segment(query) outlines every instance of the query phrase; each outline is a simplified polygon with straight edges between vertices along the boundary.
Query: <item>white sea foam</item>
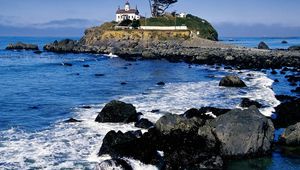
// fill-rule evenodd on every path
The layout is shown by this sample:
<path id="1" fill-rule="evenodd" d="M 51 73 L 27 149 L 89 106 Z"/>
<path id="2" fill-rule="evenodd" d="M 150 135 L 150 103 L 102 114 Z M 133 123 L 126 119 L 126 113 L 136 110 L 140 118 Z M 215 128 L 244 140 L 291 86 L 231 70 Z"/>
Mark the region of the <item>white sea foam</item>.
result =
<path id="1" fill-rule="evenodd" d="M 47 130 L 33 133 L 27 133 L 12 129 L 0 132 L 0 169 L 28 169 L 32 168 L 49 169 L 58 169 L 69 168 L 82 169 L 87 168 L 92 169 L 100 162 L 109 158 L 109 156 L 99 157 L 97 155 L 102 143 L 103 138 L 108 131 L 113 130 L 125 132 L 131 130 L 137 130 L 133 124 L 127 124 L 97 123 L 94 120 L 98 113 L 105 104 L 95 105 L 92 109 L 74 109 L 74 117 L 84 121 L 80 123 L 69 124 L 58 122 Z M 211 81 L 199 82 L 191 82 L 169 83 L 162 87 L 156 86 L 141 94 L 120 97 L 119 99 L 126 102 L 133 103 L 140 112 L 144 113 L 144 117 L 154 122 L 166 112 L 170 112 L 176 114 L 181 114 L 185 111 L 191 108 L 198 108 L 204 106 L 210 106 L 226 108 L 234 108 L 238 107 L 241 98 L 246 97 L 260 102 L 267 107 L 261 110 L 264 115 L 270 116 L 273 107 L 279 104 L 274 95 L 274 93 L 270 88 L 273 80 L 268 79 L 264 73 L 246 71 L 241 75 L 244 79 L 248 73 L 254 74 L 253 79 L 246 80 L 247 88 L 226 88 L 218 86 L 218 80 L 212 79 Z M 135 160 L 127 159 L 135 169 L 157 169 L 153 166 L 149 165 L 145 165 L 140 162 Z M 160 109 L 160 113 L 153 113 L 150 111 Z"/>

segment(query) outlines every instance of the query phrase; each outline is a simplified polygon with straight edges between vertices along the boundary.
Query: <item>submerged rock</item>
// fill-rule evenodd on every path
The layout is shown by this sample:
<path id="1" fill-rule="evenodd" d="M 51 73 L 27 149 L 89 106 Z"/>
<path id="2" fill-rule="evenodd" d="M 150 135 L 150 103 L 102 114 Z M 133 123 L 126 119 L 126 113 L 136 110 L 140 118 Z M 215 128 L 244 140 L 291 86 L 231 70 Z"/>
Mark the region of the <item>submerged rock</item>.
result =
<path id="1" fill-rule="evenodd" d="M 231 75 L 227 75 L 229 76 L 224 76 L 226 77 L 222 78 L 219 84 L 219 86 L 232 87 L 246 87 L 246 84 L 237 76 Z"/>
<path id="2" fill-rule="evenodd" d="M 97 122 L 103 123 L 104 122 L 113 122 L 111 123 L 123 122 L 127 123 L 131 122 L 135 122 L 138 120 L 138 116 L 139 116 L 136 111 L 136 109 L 132 104 L 128 104 L 120 101 L 113 100 L 104 106 L 104 107 L 98 115 L 95 120 Z"/>
<path id="3" fill-rule="evenodd" d="M 253 105 L 257 107 L 257 108 L 261 108 L 262 106 L 263 105 L 259 103 L 259 102 L 251 100 L 247 98 L 243 98 L 240 105 L 242 107 L 249 107 Z"/>
<path id="4" fill-rule="evenodd" d="M 273 120 L 274 124 L 276 128 L 284 128 L 291 125 L 295 124 L 298 122 L 300 122 L 300 99 L 294 99 L 290 98 L 289 101 L 282 103 L 278 106 L 275 108 L 277 116 L 277 118 Z"/>
<path id="5" fill-rule="evenodd" d="M 83 122 L 81 120 L 73 119 L 75 118 L 71 118 L 63 122 L 68 123 L 74 123 Z"/>
<path id="6" fill-rule="evenodd" d="M 220 152 L 222 156 L 229 157 L 238 157 L 257 156 L 266 154 L 270 152 L 272 143 L 274 138 L 274 127 L 272 122 L 262 115 L 259 111 L 255 106 L 251 106 L 249 109 L 245 110 L 235 109 L 225 114 L 220 116 L 213 120 L 209 125 L 213 127 L 215 135 L 220 142 Z"/>
<path id="7" fill-rule="evenodd" d="M 95 169 L 98 170 L 133 170 L 133 169 L 125 160 L 121 159 L 117 159 L 119 158 L 115 159 L 106 160 L 98 164 Z"/>
<path id="8" fill-rule="evenodd" d="M 262 49 L 269 50 L 270 49 L 268 45 L 264 42 L 260 42 L 258 45 L 258 49 Z"/>
<path id="9" fill-rule="evenodd" d="M 9 44 L 6 48 L 6 50 L 39 50 L 38 46 L 34 44 L 27 44 L 20 42 L 19 42 L 15 44 Z"/>
<path id="10" fill-rule="evenodd" d="M 284 44 L 288 44 L 289 43 L 285 40 L 284 40 L 280 43 Z"/>
<path id="11" fill-rule="evenodd" d="M 283 133 L 280 138 L 280 142 L 285 145 L 298 146 L 300 146 L 300 123 L 296 123 L 298 124 L 292 125 L 287 127 Z"/>

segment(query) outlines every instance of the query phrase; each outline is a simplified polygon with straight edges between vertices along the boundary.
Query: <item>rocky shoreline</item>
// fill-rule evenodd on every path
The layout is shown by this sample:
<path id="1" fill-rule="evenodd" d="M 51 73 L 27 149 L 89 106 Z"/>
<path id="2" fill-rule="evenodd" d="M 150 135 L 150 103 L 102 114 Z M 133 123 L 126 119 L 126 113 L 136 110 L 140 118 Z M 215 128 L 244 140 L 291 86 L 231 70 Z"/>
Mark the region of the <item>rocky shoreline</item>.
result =
<path id="1" fill-rule="evenodd" d="M 221 43 L 198 38 L 194 38 L 191 40 L 177 40 L 155 41 L 116 40 L 115 39 L 98 41 L 91 43 L 87 43 L 85 37 L 79 41 L 75 41 L 67 39 L 60 42 L 56 41 L 50 44 L 44 45 L 44 50 L 49 52 L 64 53 L 85 53 L 108 54 L 114 54 L 122 58 L 130 60 L 141 59 L 166 59 L 173 62 L 185 62 L 195 64 L 206 64 L 211 65 L 215 64 L 235 66 L 239 69 L 254 69 L 271 68 L 294 67 L 299 68 L 300 64 L 300 51 L 296 50 L 265 50 L 249 48 L 245 48 L 221 44 Z"/>

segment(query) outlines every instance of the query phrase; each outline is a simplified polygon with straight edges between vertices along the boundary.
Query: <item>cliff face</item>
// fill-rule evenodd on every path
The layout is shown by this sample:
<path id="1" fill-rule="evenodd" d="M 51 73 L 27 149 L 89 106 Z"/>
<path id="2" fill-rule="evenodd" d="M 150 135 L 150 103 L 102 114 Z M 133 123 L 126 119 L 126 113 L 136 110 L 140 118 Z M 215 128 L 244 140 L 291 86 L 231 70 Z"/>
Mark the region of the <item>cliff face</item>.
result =
<path id="1" fill-rule="evenodd" d="M 85 35 L 82 39 L 82 41 L 85 45 L 89 46 L 93 46 L 98 44 L 104 41 L 112 41 L 137 42 L 142 43 L 148 41 L 154 41 L 173 40 L 186 40 L 190 38 L 191 37 L 191 33 L 192 32 L 183 30 L 182 32 L 181 30 L 175 31 L 162 31 L 140 30 L 103 30 L 103 28 L 99 27 L 96 27 L 86 30 Z"/>

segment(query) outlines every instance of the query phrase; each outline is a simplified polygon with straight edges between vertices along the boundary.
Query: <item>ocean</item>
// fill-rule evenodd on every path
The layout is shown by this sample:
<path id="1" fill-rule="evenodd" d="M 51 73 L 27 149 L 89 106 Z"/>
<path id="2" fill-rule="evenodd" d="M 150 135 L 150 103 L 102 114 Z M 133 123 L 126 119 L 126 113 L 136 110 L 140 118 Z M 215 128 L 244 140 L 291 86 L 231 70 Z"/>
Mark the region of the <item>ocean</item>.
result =
<path id="1" fill-rule="evenodd" d="M 97 157 L 104 135 L 111 130 L 119 130 L 124 132 L 139 129 L 132 124 L 98 123 L 94 121 L 98 113 L 106 103 L 112 100 L 119 100 L 133 104 L 146 118 L 153 122 L 157 120 L 166 112 L 181 114 L 191 108 L 197 108 L 205 106 L 210 106 L 222 108 L 238 108 L 242 98 L 246 97 L 258 101 L 267 107 L 260 110 L 266 116 L 272 116 L 274 108 L 281 103 L 275 98 L 275 94 L 296 95 L 290 92 L 291 88 L 281 75 L 271 75 L 268 69 L 266 73 L 243 69 L 239 76 L 244 79 L 248 87 L 241 89 L 219 87 L 218 83 L 224 75 L 238 73 L 234 70 L 217 69 L 213 66 L 201 65 L 189 65 L 185 63 L 173 63 L 163 60 L 126 61 L 116 57 L 112 58 L 104 55 L 84 54 L 62 54 L 48 53 L 36 54 L 31 51 L 8 51 L 4 48 L 10 43 L 21 42 L 38 44 L 41 49 L 45 44 L 61 38 L 0 37 L 0 169 L 92 169 L 102 160 L 108 157 Z M 271 158 L 262 158 L 258 160 L 240 161 L 230 163 L 229 169 L 235 169 L 242 166 L 246 167 L 261 166 L 265 169 L 297 169 L 300 165 L 300 158 L 284 156 L 276 150 Z M 254 46 L 261 40 L 266 41 L 273 48 L 287 48 L 286 44 L 281 44 L 282 39 L 238 38 L 224 38 L 222 42 L 248 46 Z M 135 169 L 157 169 L 153 166 L 143 164 L 139 161 L 127 159 Z M 83 121 L 75 124 L 68 124 L 63 122 L 72 117 Z M 300 44 L 300 38 L 284 39 L 292 44 Z M 275 78 L 281 79 L 280 84 L 273 84 Z M 254 74 L 253 79 L 245 79 L 248 74 Z M 161 81 L 166 82 L 165 86 L 155 85 Z M 69 63 L 73 66 L 64 66 L 63 63 Z M 150 112 L 159 109 L 160 113 Z M 96 74 L 104 74 L 104 76 L 96 76 Z M 91 106 L 88 110 L 84 106 Z M 278 135 L 282 131 L 276 131 Z M 90 65 L 84 68 L 83 65 Z"/>

